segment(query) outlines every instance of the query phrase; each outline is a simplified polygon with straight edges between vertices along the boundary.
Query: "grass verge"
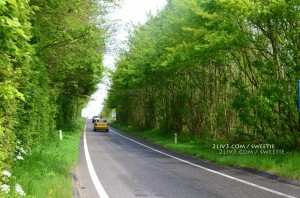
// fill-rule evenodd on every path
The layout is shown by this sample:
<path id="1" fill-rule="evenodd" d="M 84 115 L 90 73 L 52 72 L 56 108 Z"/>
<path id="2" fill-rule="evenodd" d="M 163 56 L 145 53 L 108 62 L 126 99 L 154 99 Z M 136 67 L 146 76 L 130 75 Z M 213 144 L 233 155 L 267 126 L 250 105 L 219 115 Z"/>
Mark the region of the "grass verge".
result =
<path id="1" fill-rule="evenodd" d="M 244 168 L 251 168 L 257 170 L 263 171 L 292 179 L 300 180 L 300 171 L 299 167 L 300 161 L 300 152 L 295 151 L 293 152 L 286 152 L 283 150 L 277 150 L 275 144 L 275 148 L 250 148 L 259 145 L 255 144 L 238 144 L 230 145 L 225 142 L 219 141 L 215 142 L 210 140 L 203 140 L 191 136 L 187 134 L 179 134 L 177 137 L 177 144 L 174 143 L 174 138 L 173 134 L 163 132 L 157 129 L 153 130 L 143 131 L 138 130 L 131 127 L 127 127 L 114 124 L 112 126 L 130 134 L 150 141 L 167 148 L 196 157 L 227 166 L 238 166 Z"/>
<path id="2" fill-rule="evenodd" d="M 15 182 L 20 184 L 27 195 L 26 197 L 45 198 L 69 198 L 73 197 L 72 192 L 72 181 L 71 170 L 76 165 L 78 156 L 78 147 L 85 120 L 82 119 L 74 131 L 63 131 L 63 140 L 59 140 L 59 136 L 57 134 L 57 139 L 50 141 L 43 145 L 41 145 L 32 150 L 32 154 L 26 157 L 24 161 L 18 162 L 13 168 L 13 173 Z"/>

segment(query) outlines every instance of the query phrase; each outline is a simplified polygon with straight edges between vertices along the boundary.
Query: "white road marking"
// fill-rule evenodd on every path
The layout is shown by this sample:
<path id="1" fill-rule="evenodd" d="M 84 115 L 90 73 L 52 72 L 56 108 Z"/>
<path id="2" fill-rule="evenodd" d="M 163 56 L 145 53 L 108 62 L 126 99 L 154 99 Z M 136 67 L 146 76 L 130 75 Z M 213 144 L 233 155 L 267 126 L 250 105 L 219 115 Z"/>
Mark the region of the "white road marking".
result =
<path id="1" fill-rule="evenodd" d="M 147 148 L 164 155 L 180 161 L 186 163 L 195 167 L 197 167 L 210 172 L 217 174 L 230 179 L 246 184 L 263 190 L 288 198 L 298 198 L 296 197 L 279 192 L 262 186 L 240 179 L 236 178 L 226 174 L 210 169 L 204 167 L 193 163 L 176 157 L 163 152 L 148 146 L 141 143 L 125 136 L 120 134 L 115 131 L 111 129 L 110 130 L 110 131 L 122 137 L 138 144 L 142 146 Z"/>
<path id="2" fill-rule="evenodd" d="M 97 191 L 100 198 L 109 198 L 109 197 L 105 191 L 96 173 L 92 163 L 88 149 L 86 137 L 86 124 L 85 122 L 84 135 L 84 150 L 87 164 L 90 175 L 93 183 Z M 87 118 L 86 121 L 87 123 Z"/>

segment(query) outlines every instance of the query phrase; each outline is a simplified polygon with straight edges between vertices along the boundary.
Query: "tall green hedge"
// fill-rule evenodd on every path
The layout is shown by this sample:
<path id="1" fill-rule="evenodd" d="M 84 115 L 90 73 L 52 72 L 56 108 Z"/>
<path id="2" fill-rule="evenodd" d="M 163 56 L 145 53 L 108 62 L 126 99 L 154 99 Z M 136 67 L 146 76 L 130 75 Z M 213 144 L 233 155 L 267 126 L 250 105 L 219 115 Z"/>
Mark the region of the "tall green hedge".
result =
<path id="1" fill-rule="evenodd" d="M 17 111 L 20 104 L 25 101 L 24 93 L 20 92 L 20 89 L 27 80 L 27 78 L 31 65 L 34 48 L 29 42 L 32 36 L 31 31 L 31 25 L 29 21 L 31 17 L 31 9 L 26 0 L 14 1 L 13 0 L 7 1 L 2 0 L 0 3 L 0 76 L 0 154 L 0 171 L 11 162 L 15 144 L 14 142 L 16 138 L 15 131 L 15 126 L 17 125 L 18 121 Z"/>
<path id="2" fill-rule="evenodd" d="M 101 79 L 103 71 L 102 60 L 106 35 L 105 26 L 102 17 L 105 13 L 105 5 L 91 0 L 73 0 L 69 1 L 59 0 L 46 1 L 42 0 L 0 0 L 0 138 L 0 171 L 11 169 L 15 153 L 15 149 L 32 147 L 45 141 L 51 140 L 57 133 L 57 129 L 69 128 L 73 126 L 92 93 L 96 90 L 97 84 Z M 0 176 L 0 184 L 3 182 Z"/>

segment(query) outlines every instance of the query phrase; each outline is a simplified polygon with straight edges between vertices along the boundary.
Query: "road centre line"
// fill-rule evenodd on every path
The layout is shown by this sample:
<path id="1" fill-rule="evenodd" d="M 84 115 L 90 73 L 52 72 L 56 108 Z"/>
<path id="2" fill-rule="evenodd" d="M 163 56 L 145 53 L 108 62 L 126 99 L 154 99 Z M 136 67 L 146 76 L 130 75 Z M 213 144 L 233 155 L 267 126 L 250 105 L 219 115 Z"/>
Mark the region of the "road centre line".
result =
<path id="1" fill-rule="evenodd" d="M 193 166 L 210 172 L 236 181 L 258 188 L 262 190 L 270 192 L 274 194 L 282 196 L 288 198 L 296 198 L 296 197 L 279 192 L 253 183 L 240 179 L 236 178 L 226 174 L 210 169 L 204 167 L 185 160 L 179 158 L 163 152 L 148 146 L 141 143 L 125 136 L 111 129 L 110 130 L 110 131 L 118 135 L 135 143 L 161 154 L 177 160 Z"/>
<path id="2" fill-rule="evenodd" d="M 95 187 L 100 198 L 109 198 L 109 197 L 105 191 L 96 173 L 93 165 L 90 156 L 88 149 L 86 137 L 86 124 L 88 119 L 86 119 L 84 131 L 84 151 L 88 168 L 92 181 Z"/>

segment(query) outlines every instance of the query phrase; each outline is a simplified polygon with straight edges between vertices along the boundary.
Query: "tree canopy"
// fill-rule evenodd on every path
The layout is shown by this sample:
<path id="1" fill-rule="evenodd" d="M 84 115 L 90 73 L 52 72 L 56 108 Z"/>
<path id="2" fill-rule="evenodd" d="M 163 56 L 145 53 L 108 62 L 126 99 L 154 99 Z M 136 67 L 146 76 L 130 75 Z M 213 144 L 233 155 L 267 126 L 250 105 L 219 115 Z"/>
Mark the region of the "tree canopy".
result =
<path id="1" fill-rule="evenodd" d="M 280 147 L 288 149 L 295 149 L 300 147 L 300 119 L 297 107 L 297 84 L 299 77 L 299 51 L 300 45 L 299 28 L 300 6 L 299 1 L 292 0 L 170 0 L 165 8 L 156 16 L 150 17 L 147 23 L 137 27 L 128 42 L 129 50 L 123 52 L 117 64 L 116 70 L 112 75 L 112 84 L 106 104 L 111 108 L 117 108 L 117 121 L 143 129 L 160 128 L 167 132 L 188 132 L 203 138 L 216 139 L 224 139 L 231 142 L 242 142 L 273 143 Z"/>

